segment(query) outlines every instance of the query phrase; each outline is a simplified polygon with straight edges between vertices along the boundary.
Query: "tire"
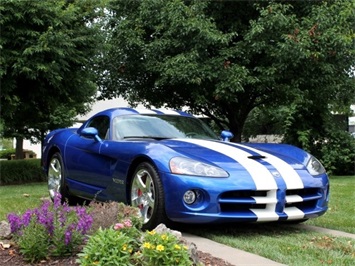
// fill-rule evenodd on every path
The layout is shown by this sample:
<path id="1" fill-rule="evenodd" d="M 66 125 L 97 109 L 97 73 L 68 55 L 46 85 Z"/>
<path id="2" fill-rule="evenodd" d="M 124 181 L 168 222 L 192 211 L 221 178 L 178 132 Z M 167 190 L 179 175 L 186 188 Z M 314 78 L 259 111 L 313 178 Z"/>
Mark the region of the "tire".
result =
<path id="1" fill-rule="evenodd" d="M 77 202 L 74 197 L 70 196 L 68 189 L 66 186 L 65 179 L 65 173 L 63 160 L 61 154 L 58 152 L 51 157 L 48 167 L 47 177 L 48 183 L 48 187 L 49 195 L 52 201 L 54 200 L 55 194 L 59 193 L 62 197 L 61 202 L 62 200 L 62 203 L 66 202 L 70 205 L 73 205 L 77 203 Z"/>
<path id="2" fill-rule="evenodd" d="M 166 225 L 170 222 L 166 215 L 165 208 L 165 201 L 163 187 L 159 176 L 154 166 L 147 162 L 142 162 L 144 163 L 139 164 L 136 169 L 131 180 L 130 189 L 130 204 L 134 207 L 138 207 L 143 220 L 142 230 L 151 230 L 161 223 Z"/>

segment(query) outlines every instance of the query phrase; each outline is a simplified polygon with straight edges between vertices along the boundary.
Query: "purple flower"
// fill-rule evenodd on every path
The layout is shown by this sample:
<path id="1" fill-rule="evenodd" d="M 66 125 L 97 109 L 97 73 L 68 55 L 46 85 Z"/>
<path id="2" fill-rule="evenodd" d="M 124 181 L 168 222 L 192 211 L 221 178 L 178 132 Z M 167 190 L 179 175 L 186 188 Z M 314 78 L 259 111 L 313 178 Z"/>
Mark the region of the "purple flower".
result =
<path id="1" fill-rule="evenodd" d="M 84 235 L 91 228 L 93 221 L 93 219 L 91 215 L 87 213 L 87 209 L 84 207 L 76 206 L 74 209 L 76 214 L 78 218 L 77 228 L 76 229 Z"/>
<path id="2" fill-rule="evenodd" d="M 22 219 L 22 226 L 26 227 L 27 226 L 30 224 L 32 216 L 34 215 L 34 212 L 32 210 L 28 210 L 23 214 Z"/>
<path id="3" fill-rule="evenodd" d="M 63 211 L 59 212 L 58 216 L 59 216 L 58 218 L 59 224 L 61 227 L 64 226 L 67 220 L 66 211 L 62 210 Z"/>
<path id="4" fill-rule="evenodd" d="M 44 201 L 40 207 L 32 210 L 30 209 L 24 212 L 23 216 L 19 216 L 11 212 L 8 217 L 12 233 L 16 233 L 19 238 L 22 234 L 22 229 L 33 226 L 35 222 L 45 227 L 49 236 L 49 243 L 55 247 L 58 243 L 58 241 L 62 242 L 64 240 L 65 245 L 76 245 L 85 239 L 85 236 L 92 226 L 93 220 L 92 216 L 88 213 L 86 208 L 78 206 L 73 208 L 69 207 L 67 203 L 61 204 L 61 194 L 56 194 L 53 200 L 53 204 L 49 201 Z"/>
<path id="5" fill-rule="evenodd" d="M 52 204 L 48 201 L 44 201 L 39 209 L 36 209 L 32 212 L 36 215 L 37 221 L 37 222 L 43 225 L 46 229 L 49 235 L 52 235 L 55 229 L 54 226 L 54 215 L 52 211 L 50 209 L 50 204 Z"/>
<path id="6" fill-rule="evenodd" d="M 73 223 L 74 224 L 70 224 L 67 228 L 64 234 L 64 239 L 65 245 L 69 245 L 72 239 L 72 235 L 75 228 L 75 224 Z"/>
<path id="7" fill-rule="evenodd" d="M 77 230 L 83 234 L 83 235 L 87 233 L 90 229 L 92 225 L 93 221 L 93 218 L 89 215 L 85 215 L 85 217 L 81 217 L 81 218 L 78 222 L 77 226 Z"/>
<path id="8" fill-rule="evenodd" d="M 56 209 L 57 209 L 61 206 L 62 198 L 60 193 L 55 193 L 53 200 L 55 210 Z"/>
<path id="9" fill-rule="evenodd" d="M 11 231 L 11 233 L 14 233 L 18 231 L 22 226 L 22 222 L 21 218 L 17 215 L 13 213 L 9 213 L 7 217 L 10 225 Z"/>
<path id="10" fill-rule="evenodd" d="M 66 230 L 65 233 L 65 245 L 69 245 L 70 241 L 71 243 L 72 235 L 72 231 L 70 230 Z"/>

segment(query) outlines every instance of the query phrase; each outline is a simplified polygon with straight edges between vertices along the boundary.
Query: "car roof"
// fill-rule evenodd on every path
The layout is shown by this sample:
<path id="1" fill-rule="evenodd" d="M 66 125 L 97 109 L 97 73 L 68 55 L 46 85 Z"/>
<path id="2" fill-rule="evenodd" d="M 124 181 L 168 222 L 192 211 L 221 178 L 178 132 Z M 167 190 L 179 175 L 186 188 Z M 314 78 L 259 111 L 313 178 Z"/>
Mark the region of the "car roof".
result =
<path id="1" fill-rule="evenodd" d="M 112 108 L 104 110 L 94 115 L 95 116 L 103 115 L 107 115 L 113 117 L 124 115 L 139 114 L 145 114 L 164 115 L 177 115 L 190 117 L 194 117 L 194 116 L 188 113 L 178 110 L 158 109 L 150 109 L 134 108 L 122 107 L 118 107 L 116 108 Z"/>

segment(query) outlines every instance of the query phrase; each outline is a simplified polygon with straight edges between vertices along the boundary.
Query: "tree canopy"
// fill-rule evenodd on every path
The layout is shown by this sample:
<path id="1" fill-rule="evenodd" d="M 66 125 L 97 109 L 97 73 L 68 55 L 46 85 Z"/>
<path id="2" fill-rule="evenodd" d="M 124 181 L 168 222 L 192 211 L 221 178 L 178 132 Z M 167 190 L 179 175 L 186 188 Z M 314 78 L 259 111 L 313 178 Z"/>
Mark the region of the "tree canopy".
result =
<path id="1" fill-rule="evenodd" d="M 188 107 L 190 111 L 209 116 L 221 127 L 230 129 L 235 135 L 235 141 L 241 141 L 244 124 L 253 109 L 293 104 L 296 111 L 301 107 L 312 112 L 314 121 L 323 116 L 329 116 L 331 111 L 350 106 L 354 99 L 355 92 L 354 80 L 349 73 L 354 63 L 354 1 L 343 0 L 335 1 L 235 1 L 136 0 L 112 0 L 109 9 L 109 19 L 107 25 L 108 41 L 102 67 L 101 86 L 101 98 L 110 98 L 121 95 L 134 104 L 140 102 L 158 107 L 163 106 L 174 108 Z"/>
<path id="2" fill-rule="evenodd" d="M 60 1 L 46 0 L 40 1 L 2 0 L 0 4 L 0 17 L 1 35 L 0 42 L 1 64 L 0 74 L 1 82 L 1 118 L 4 124 L 4 137 L 16 137 L 19 143 L 19 152 L 22 148 L 22 139 L 41 139 L 44 132 L 58 127 L 71 126 L 76 115 L 85 113 L 88 108 L 86 104 L 91 102 L 93 96 L 97 91 L 94 65 L 100 46 L 101 39 L 100 30 L 93 22 L 100 14 L 100 1 L 92 0 L 64 0 Z"/>

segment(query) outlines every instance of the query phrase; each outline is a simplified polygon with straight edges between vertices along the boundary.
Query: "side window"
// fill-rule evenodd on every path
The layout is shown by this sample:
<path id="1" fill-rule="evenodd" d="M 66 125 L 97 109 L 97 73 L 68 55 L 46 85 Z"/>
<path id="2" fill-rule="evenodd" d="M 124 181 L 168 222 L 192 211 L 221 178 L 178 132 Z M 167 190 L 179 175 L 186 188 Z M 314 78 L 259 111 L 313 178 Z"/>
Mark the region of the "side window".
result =
<path id="1" fill-rule="evenodd" d="M 99 137 L 102 139 L 106 139 L 108 138 L 108 134 L 110 121 L 108 117 L 106 116 L 100 116 L 93 118 L 87 125 L 87 127 L 93 127 L 97 129 L 99 134 Z"/>

